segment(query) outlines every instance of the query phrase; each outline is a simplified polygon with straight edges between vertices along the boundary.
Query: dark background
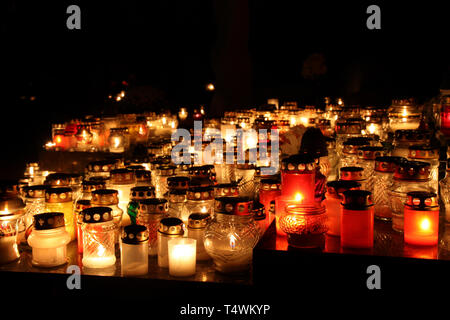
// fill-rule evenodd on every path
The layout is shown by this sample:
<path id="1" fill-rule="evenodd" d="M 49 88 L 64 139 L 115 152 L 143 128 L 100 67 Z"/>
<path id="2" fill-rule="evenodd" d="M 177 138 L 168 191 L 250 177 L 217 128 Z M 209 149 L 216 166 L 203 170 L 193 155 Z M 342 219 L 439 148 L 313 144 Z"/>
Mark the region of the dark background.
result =
<path id="1" fill-rule="evenodd" d="M 261 0 L 199 1 L 166 0 L 107 2 L 89 1 L 61 1 L 50 3 L 5 0 L 0 3 L 1 49 L 2 124 L 0 133 L 3 141 L 0 178 L 20 178 L 26 162 L 37 161 L 38 152 L 50 137 L 52 123 L 61 123 L 71 118 L 116 111 L 106 97 L 122 89 L 122 80 L 128 83 L 128 89 L 143 92 L 146 99 L 145 109 L 158 111 L 162 108 L 194 107 L 201 103 L 206 105 L 209 114 L 220 115 L 224 110 L 259 105 L 272 97 L 299 101 L 300 105 L 321 103 L 324 96 L 343 97 L 346 104 L 388 105 L 393 98 L 414 96 L 422 102 L 436 95 L 441 87 L 447 87 L 450 64 L 448 50 L 448 11 L 441 1 L 414 2 L 408 1 L 375 2 L 361 1 L 265 1 Z M 66 9 L 71 3 L 81 6 L 81 30 L 67 30 L 66 25 Z M 366 25 L 366 9 L 372 3 L 381 7 L 381 30 L 367 30 Z M 212 81 L 216 87 L 215 93 L 206 92 L 205 85 Z M 133 107 L 123 103 L 120 110 L 133 112 Z"/>

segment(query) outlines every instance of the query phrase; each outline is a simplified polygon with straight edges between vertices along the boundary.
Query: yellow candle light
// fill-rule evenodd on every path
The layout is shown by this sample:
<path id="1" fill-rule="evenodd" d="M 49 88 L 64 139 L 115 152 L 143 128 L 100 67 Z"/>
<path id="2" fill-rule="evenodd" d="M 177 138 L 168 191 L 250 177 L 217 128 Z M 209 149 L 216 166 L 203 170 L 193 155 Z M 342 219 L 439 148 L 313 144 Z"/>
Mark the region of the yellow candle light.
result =
<path id="1" fill-rule="evenodd" d="M 196 271 L 196 240 L 189 238 L 176 238 L 168 240 L 169 258 L 169 274 L 176 277 L 184 277 L 194 275 Z"/>

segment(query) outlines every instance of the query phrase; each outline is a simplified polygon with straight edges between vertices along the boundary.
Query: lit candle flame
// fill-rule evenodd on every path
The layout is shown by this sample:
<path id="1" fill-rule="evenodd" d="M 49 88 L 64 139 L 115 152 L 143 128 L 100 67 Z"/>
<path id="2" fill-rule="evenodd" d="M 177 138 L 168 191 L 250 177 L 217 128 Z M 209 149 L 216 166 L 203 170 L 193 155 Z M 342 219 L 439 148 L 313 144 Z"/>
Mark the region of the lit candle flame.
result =
<path id="1" fill-rule="evenodd" d="M 235 238 L 234 234 L 232 234 L 229 236 L 230 240 L 229 242 L 230 246 L 231 249 L 235 249 L 236 241 L 236 236 Z"/>
<path id="2" fill-rule="evenodd" d="M 300 193 L 296 193 L 295 196 L 294 200 L 297 202 L 302 202 L 303 198 L 302 194 Z"/>
<path id="3" fill-rule="evenodd" d="M 118 148 L 120 144 L 121 141 L 119 140 L 122 140 L 118 137 L 114 137 L 113 142 L 115 148 Z"/>
<path id="4" fill-rule="evenodd" d="M 431 223 L 429 219 L 428 218 L 424 218 L 420 223 L 420 226 L 421 230 L 425 231 L 429 231 L 431 226 Z"/>
<path id="5" fill-rule="evenodd" d="M 308 118 L 304 117 L 300 117 L 302 118 L 300 120 L 302 124 L 306 126 L 308 123 Z"/>
<path id="6" fill-rule="evenodd" d="M 208 85 L 207 83 L 206 89 L 209 91 L 214 91 L 215 89 L 215 87 L 213 83 L 209 83 Z"/>
<path id="7" fill-rule="evenodd" d="M 106 251 L 104 246 L 100 244 L 99 244 L 97 252 L 97 254 L 99 257 L 104 256 L 105 251 Z"/>
<path id="8" fill-rule="evenodd" d="M 368 128 L 368 130 L 370 134 L 374 134 L 375 130 L 375 124 L 373 123 L 371 123 Z"/>
<path id="9" fill-rule="evenodd" d="M 200 213 L 207 213 L 207 208 L 206 207 L 202 207 L 200 211 L 202 212 Z"/>

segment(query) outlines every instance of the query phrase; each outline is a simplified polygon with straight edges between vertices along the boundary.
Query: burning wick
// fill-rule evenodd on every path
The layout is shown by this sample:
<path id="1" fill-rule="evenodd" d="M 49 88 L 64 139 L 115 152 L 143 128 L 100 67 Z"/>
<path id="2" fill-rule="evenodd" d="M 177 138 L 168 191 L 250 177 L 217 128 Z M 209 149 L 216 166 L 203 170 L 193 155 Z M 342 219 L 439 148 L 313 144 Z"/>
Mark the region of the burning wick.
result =
<path id="1" fill-rule="evenodd" d="M 295 199 L 293 199 L 297 202 L 300 202 L 301 203 L 303 199 L 303 197 L 301 193 L 296 193 L 295 195 Z"/>

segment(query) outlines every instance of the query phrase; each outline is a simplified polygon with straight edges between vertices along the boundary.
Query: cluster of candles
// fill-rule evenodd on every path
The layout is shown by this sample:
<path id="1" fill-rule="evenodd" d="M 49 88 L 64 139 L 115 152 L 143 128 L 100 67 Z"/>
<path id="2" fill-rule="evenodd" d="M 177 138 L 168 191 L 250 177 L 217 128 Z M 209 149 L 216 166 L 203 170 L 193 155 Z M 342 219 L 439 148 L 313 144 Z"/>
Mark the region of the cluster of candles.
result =
<path id="1" fill-rule="evenodd" d="M 164 140 L 149 142 L 149 131 L 177 128 L 169 123 L 178 119 L 170 116 L 148 116 L 141 122 L 129 115 L 112 120 L 102 119 L 99 126 L 110 132 L 96 141 L 95 146 L 102 146 L 117 154 L 113 158 L 89 163 L 83 174 L 57 173 L 40 170 L 38 164 L 28 165 L 23 179 L 15 186 L 3 191 L 0 201 L 0 263 L 11 262 L 19 257 L 18 244 L 32 246 L 32 263 L 38 267 L 54 267 L 67 262 L 66 246 L 69 242 L 76 241 L 84 268 L 105 268 L 116 264 L 116 247 L 120 249 L 122 275 L 143 275 L 148 273 L 148 256 L 157 258 L 159 267 L 166 268 L 172 276 L 189 276 L 195 274 L 196 264 L 212 260 L 217 271 L 225 273 L 244 272 L 250 270 L 253 249 L 274 219 L 278 237 L 286 237 L 290 246 L 304 248 L 323 246 L 325 234 L 340 238 L 341 247 L 372 248 L 375 218 L 391 224 L 394 230 L 404 233 L 405 243 L 421 246 L 437 246 L 439 221 L 438 188 L 446 206 L 450 207 L 450 191 L 448 178 L 438 181 L 439 147 L 429 146 L 434 133 L 426 128 L 422 111 L 410 101 L 395 101 L 390 109 L 345 107 L 341 99 L 336 105 L 327 104 L 325 112 L 310 108 L 299 109 L 295 103 L 286 103 L 279 108 L 276 100 L 268 107 L 254 110 L 227 112 L 221 120 L 205 120 L 203 108 L 192 116 L 203 120 L 205 137 L 212 127 L 225 134 L 226 129 L 276 129 L 287 132 L 294 126 L 319 128 L 328 145 L 328 155 L 309 151 L 289 156 L 280 153 L 281 165 L 268 174 L 269 163 L 259 160 L 252 164 L 246 156 L 244 164 L 236 161 L 236 137 L 221 136 L 233 146 L 230 164 L 215 160 L 208 164 L 195 150 L 190 150 L 190 157 L 198 162 L 175 164 L 171 158 L 172 142 Z M 132 143 L 139 143 L 140 125 L 145 127 L 147 154 L 140 159 L 125 159 L 124 148 L 115 150 L 105 142 L 127 121 L 131 124 L 126 127 Z M 260 147 L 261 137 L 257 136 L 245 142 L 245 150 Z M 177 115 L 180 122 L 187 118 L 187 111 L 183 107 Z M 94 126 L 84 126 L 82 130 L 88 130 L 93 137 Z M 68 143 L 61 150 L 71 150 Z M 82 147 L 79 151 L 93 151 Z M 58 134 L 52 139 L 56 143 Z"/>

